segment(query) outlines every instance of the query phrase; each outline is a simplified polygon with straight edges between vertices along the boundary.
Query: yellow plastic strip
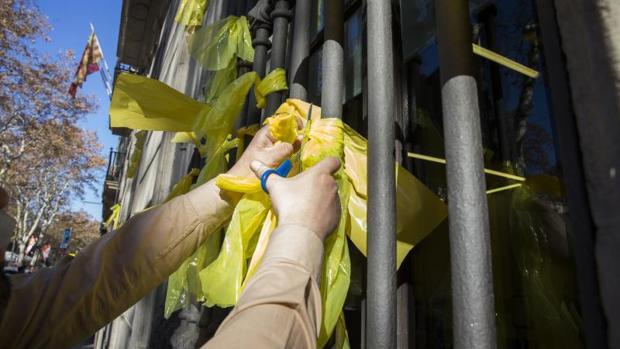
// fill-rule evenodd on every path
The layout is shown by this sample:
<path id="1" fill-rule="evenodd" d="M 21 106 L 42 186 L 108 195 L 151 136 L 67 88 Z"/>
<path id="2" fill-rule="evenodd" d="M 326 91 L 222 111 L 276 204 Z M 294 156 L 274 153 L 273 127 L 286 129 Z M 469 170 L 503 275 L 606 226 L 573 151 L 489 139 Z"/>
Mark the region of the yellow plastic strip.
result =
<path id="1" fill-rule="evenodd" d="M 496 188 L 492 189 L 486 191 L 486 194 L 491 194 L 503 191 L 517 188 L 522 186 L 522 184 L 520 183 L 515 183 L 517 184 L 513 184 Z"/>
<path id="2" fill-rule="evenodd" d="M 485 174 L 493 175 L 509 179 L 520 181 L 525 181 L 526 178 L 503 172 L 488 169 L 484 169 Z M 408 156 L 414 158 L 431 162 L 446 164 L 446 160 L 441 158 L 434 157 L 410 152 L 407 152 Z"/>
<path id="3" fill-rule="evenodd" d="M 511 69 L 532 78 L 536 78 L 539 76 L 539 72 L 523 65 L 508 58 L 498 54 L 492 51 L 482 47 L 476 44 L 472 44 L 473 50 L 474 53 L 480 56 L 490 60 L 510 69 Z"/>

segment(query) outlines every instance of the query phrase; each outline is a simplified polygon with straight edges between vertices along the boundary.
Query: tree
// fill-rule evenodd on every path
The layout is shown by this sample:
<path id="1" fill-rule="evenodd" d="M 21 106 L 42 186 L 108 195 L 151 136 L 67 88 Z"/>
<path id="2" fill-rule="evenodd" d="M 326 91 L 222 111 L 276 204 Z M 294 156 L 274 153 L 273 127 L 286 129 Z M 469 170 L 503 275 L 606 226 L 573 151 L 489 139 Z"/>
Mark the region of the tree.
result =
<path id="1" fill-rule="evenodd" d="M 99 238 L 100 234 L 100 222 L 95 219 L 84 211 L 65 211 L 59 213 L 55 221 L 48 227 L 46 235 L 44 239 L 51 242 L 53 249 L 57 249 L 62 241 L 65 228 L 71 228 L 72 232 L 72 237 L 69 246 L 69 250 L 79 250 L 85 247 Z"/>
<path id="2" fill-rule="evenodd" d="M 0 4 L 0 182 L 11 163 L 23 154 L 30 136 L 28 132 L 33 125 L 48 121 L 76 121 L 95 109 L 92 97 L 77 96 L 74 100 L 67 93 L 73 74 L 71 66 L 75 67 L 75 56 L 70 50 L 52 58 L 38 51 L 35 45 L 37 41 L 48 41 L 47 33 L 50 27 L 46 19 L 40 11 L 27 0 L 2 0 Z"/>
<path id="3" fill-rule="evenodd" d="M 8 190 L 13 200 L 9 208 L 17 222 L 14 240 L 21 256 L 27 243 L 31 236 L 44 234 L 59 212 L 66 210 L 71 199 L 82 197 L 86 189 L 94 187 L 98 172 L 105 163 L 100 154 L 101 148 L 94 134 L 86 132 L 76 125 L 79 120 L 95 109 L 92 97 L 79 96 L 73 99 L 67 92 L 73 76 L 73 67 L 78 65 L 71 50 L 54 57 L 43 54 L 37 50 L 36 43 L 40 41 L 49 41 L 47 34 L 50 27 L 44 15 L 28 0 L 2 0 L 0 4 L 0 185 Z"/>
<path id="4" fill-rule="evenodd" d="M 14 238 L 20 257 L 28 241 L 34 234 L 45 234 L 59 212 L 67 209 L 72 198 L 83 198 L 86 188 L 96 189 L 94 185 L 98 182 L 98 175 L 105 163 L 105 159 L 100 154 L 101 147 L 94 133 L 87 132 L 69 121 L 48 121 L 30 126 L 26 131 L 32 138 L 27 142 L 22 155 L 7 168 L 3 179 L 13 199 L 10 209 L 17 222 Z"/>

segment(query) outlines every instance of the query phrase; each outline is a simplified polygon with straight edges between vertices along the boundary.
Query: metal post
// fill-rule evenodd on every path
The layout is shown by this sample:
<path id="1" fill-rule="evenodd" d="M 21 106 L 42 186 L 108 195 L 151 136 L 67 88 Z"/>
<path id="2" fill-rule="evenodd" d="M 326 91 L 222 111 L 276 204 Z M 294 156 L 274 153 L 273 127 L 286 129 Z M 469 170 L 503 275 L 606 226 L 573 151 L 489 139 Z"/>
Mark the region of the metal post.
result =
<path id="1" fill-rule="evenodd" d="M 287 45 L 287 39 L 289 23 L 291 15 L 289 0 L 279 0 L 275 3 L 275 7 L 271 14 L 273 25 L 273 32 L 271 58 L 270 56 L 271 63 L 270 72 L 278 68 L 282 68 L 285 66 Z M 265 117 L 272 115 L 281 104 L 285 92 L 279 91 L 281 92 L 274 92 L 267 96 L 267 105 L 265 109 Z"/>
<path id="2" fill-rule="evenodd" d="M 262 78 L 265 74 L 267 57 L 267 52 L 271 45 L 269 38 L 270 34 L 269 26 L 266 24 L 260 24 L 255 31 L 255 36 L 252 42 L 255 50 L 253 66 L 253 70 Z M 261 119 L 261 110 L 256 107 L 256 100 L 254 94 L 251 92 L 249 99 L 247 125 L 258 124 Z"/>
<path id="3" fill-rule="evenodd" d="M 369 150 L 368 163 L 368 239 L 367 305 L 366 344 L 368 348 L 394 348 L 396 344 L 396 232 L 395 178 L 394 141 L 395 137 L 394 122 L 394 98 L 392 24 L 390 1 L 381 0 L 367 0 L 367 19 L 368 55 L 367 59 L 369 92 L 368 97 L 368 146 Z"/>
<path id="4" fill-rule="evenodd" d="M 323 50 L 322 51 L 322 88 L 321 95 L 322 115 L 327 118 L 332 117 L 342 118 L 342 106 L 344 85 L 343 60 L 344 60 L 343 49 L 344 25 L 343 6 L 343 0 L 330 0 L 325 2 L 325 16 L 326 20 L 325 24 Z"/>
<path id="5" fill-rule="evenodd" d="M 487 200 L 485 192 L 485 178 L 483 172 L 483 162 L 480 121 L 476 81 L 473 75 L 473 71 L 468 0 L 437 0 L 435 5 L 442 91 L 443 120 L 447 170 L 452 286 L 454 347 L 458 349 L 471 348 L 496 348 L 493 286 Z"/>
<path id="6" fill-rule="evenodd" d="M 297 0 L 295 7 L 295 15 L 293 35 L 289 79 L 290 93 L 290 97 L 305 100 L 307 99 L 308 67 L 308 62 L 310 46 L 309 38 L 311 11 L 311 0 Z"/>

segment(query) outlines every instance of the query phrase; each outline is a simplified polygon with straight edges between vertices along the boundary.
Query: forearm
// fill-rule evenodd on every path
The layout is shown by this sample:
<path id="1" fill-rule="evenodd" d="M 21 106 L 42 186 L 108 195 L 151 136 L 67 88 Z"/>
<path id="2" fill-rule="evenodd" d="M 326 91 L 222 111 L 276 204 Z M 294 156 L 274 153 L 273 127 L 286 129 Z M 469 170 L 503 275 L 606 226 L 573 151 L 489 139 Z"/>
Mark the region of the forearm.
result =
<path id="1" fill-rule="evenodd" d="M 279 226 L 273 234 L 263 261 L 256 274 L 248 284 L 232 312 L 221 325 L 216 335 L 205 347 L 210 348 L 239 347 L 266 348 L 315 348 L 321 321 L 321 301 L 319 287 L 323 247 L 322 243 L 314 233 L 300 226 Z"/>
<path id="2" fill-rule="evenodd" d="M 14 279 L 12 295 L 0 326 L 0 343 L 13 343 L 13 347 L 66 347 L 88 336 L 116 317 L 164 280 L 170 274 L 203 243 L 209 234 L 217 229 L 230 217 L 233 208 L 211 182 L 185 195 L 135 216 L 124 224 L 119 230 L 106 234 L 99 240 L 83 250 L 73 260 L 19 279 Z"/>

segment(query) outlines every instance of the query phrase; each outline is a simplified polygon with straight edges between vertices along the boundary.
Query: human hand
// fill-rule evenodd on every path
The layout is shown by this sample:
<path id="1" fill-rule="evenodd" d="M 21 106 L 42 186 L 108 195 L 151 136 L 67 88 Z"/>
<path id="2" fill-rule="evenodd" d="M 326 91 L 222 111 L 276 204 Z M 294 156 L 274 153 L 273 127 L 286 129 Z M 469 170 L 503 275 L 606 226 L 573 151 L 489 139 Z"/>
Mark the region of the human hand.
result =
<path id="1" fill-rule="evenodd" d="M 268 177 L 266 184 L 272 202 L 272 206 L 278 218 L 278 225 L 301 225 L 313 231 L 322 241 L 337 227 L 340 217 L 341 211 L 336 182 L 332 175 L 339 169 L 340 163 L 338 159 L 331 157 L 323 160 L 309 169 L 292 178 L 284 178 L 273 174 Z M 251 168 L 259 178 L 270 167 L 260 161 L 252 161 Z"/>
<path id="2" fill-rule="evenodd" d="M 301 140 L 297 140 L 292 144 L 284 142 L 277 142 L 270 134 L 268 126 L 265 126 L 258 131 L 246 149 L 241 157 L 228 172 L 228 174 L 243 177 L 249 177 L 253 174 L 250 168 L 250 162 L 253 160 L 259 160 L 267 166 L 274 167 L 278 166 L 281 162 L 290 157 L 293 153 L 299 149 Z"/>

